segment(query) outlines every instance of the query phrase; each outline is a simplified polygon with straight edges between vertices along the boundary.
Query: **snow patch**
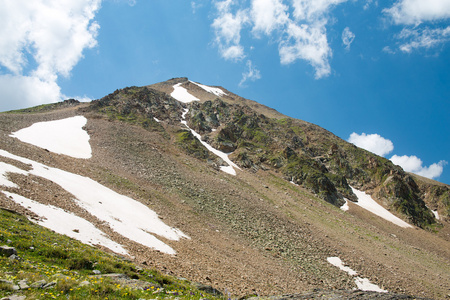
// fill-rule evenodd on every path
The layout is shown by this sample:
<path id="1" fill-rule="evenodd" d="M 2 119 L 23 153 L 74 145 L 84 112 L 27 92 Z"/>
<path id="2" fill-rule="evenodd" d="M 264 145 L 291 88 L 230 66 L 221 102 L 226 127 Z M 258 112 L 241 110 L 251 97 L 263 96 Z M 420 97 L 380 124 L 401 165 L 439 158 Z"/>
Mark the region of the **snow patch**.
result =
<path id="1" fill-rule="evenodd" d="M 437 220 L 440 220 L 440 217 L 437 210 L 432 210 L 432 211 L 434 215 Z"/>
<path id="2" fill-rule="evenodd" d="M 339 257 L 328 257 L 327 260 L 328 262 L 337 267 L 343 271 L 347 272 L 349 275 L 353 276 L 357 275 L 357 272 L 346 266 L 345 267 L 342 261 Z"/>
<path id="3" fill-rule="evenodd" d="M 362 278 L 358 276 L 356 277 L 355 278 L 355 283 L 360 290 L 367 291 L 383 292 L 384 293 L 388 292 L 388 291 L 381 288 L 377 285 L 373 284 L 366 278 Z M 347 272 L 350 276 L 356 276 L 357 272 L 353 270 L 349 267 L 345 266 L 342 261 L 339 257 L 328 257 L 327 260 L 328 262 L 337 267 L 343 271 Z"/>
<path id="4" fill-rule="evenodd" d="M 32 211 L 40 217 L 45 219 L 36 221 L 32 219 L 31 221 L 54 231 L 60 234 L 63 234 L 89 245 L 100 245 L 120 254 L 127 255 L 128 253 L 121 245 L 108 238 L 105 233 L 96 228 L 95 226 L 86 220 L 71 213 L 65 211 L 58 207 L 50 205 L 45 205 L 16 194 L 4 191 L 3 193 L 12 200 L 18 204 Z"/>
<path id="5" fill-rule="evenodd" d="M 362 191 L 360 191 L 352 187 L 351 187 L 354 194 L 357 196 L 358 200 L 355 204 L 375 214 L 384 219 L 404 228 L 413 228 L 413 226 L 407 223 L 394 215 L 387 210 L 379 204 L 374 200 L 373 200 L 371 196 Z"/>
<path id="6" fill-rule="evenodd" d="M 345 203 L 339 208 L 344 211 L 348 211 L 349 210 L 348 199 L 345 199 L 344 197 Z"/>
<path id="7" fill-rule="evenodd" d="M 157 122 L 160 123 L 161 121 L 155 117 L 152 118 Z"/>
<path id="8" fill-rule="evenodd" d="M 226 95 L 227 95 L 224 91 L 219 88 L 216 88 L 204 85 L 191 81 L 190 82 L 200 87 L 206 91 L 215 95 L 219 97 Z"/>
<path id="9" fill-rule="evenodd" d="M 185 88 L 181 87 L 181 84 L 183 83 L 178 83 L 173 86 L 174 90 L 171 94 L 172 97 L 177 100 L 184 103 L 189 103 L 194 101 L 198 101 L 201 100 L 197 98 L 189 93 Z"/>
<path id="10" fill-rule="evenodd" d="M 62 154 L 77 158 L 87 159 L 92 157 L 92 151 L 89 142 L 90 138 L 88 134 L 83 128 L 87 123 L 87 119 L 83 116 L 77 116 L 59 120 L 43 122 L 39 122 L 11 134 L 10 136 L 17 138 L 23 142 L 31 144 L 58 154 Z"/>
<path id="11" fill-rule="evenodd" d="M 49 167 L 34 161 L 11 154 L 5 150 L 0 150 L 0 155 L 6 157 L 31 165 L 32 169 L 26 173 L 45 178 L 59 185 L 68 192 L 75 196 L 75 200 L 78 205 L 86 210 L 99 219 L 109 224 L 112 229 L 123 236 L 143 245 L 160 251 L 169 254 L 177 253 L 169 246 L 151 234 L 156 234 L 169 240 L 173 240 L 177 241 L 181 238 L 190 238 L 177 229 L 170 227 L 160 220 L 157 214 L 146 206 L 135 200 L 117 193 L 93 180 L 89 178 L 55 168 Z"/>

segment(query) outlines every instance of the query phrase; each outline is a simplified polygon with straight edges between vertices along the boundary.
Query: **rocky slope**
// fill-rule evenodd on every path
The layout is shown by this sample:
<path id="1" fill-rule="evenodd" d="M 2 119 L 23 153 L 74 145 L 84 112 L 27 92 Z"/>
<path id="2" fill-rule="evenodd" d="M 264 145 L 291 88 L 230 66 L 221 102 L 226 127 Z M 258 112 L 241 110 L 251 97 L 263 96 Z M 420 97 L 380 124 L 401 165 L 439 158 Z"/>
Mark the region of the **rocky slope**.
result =
<path id="1" fill-rule="evenodd" d="M 412 294 L 432 298 L 443 298 L 450 293 L 450 246 L 448 186 L 411 175 L 389 161 L 349 144 L 316 125 L 290 118 L 250 100 L 244 99 L 222 88 L 226 95 L 217 96 L 182 77 L 150 86 L 125 88 L 88 104 L 68 103 L 0 115 L 0 149 L 58 168 L 89 177 L 120 193 L 131 197 L 155 210 L 167 224 L 179 228 L 192 239 L 177 242 L 165 241 L 178 252 L 175 256 L 162 254 L 110 233 L 112 239 L 125 245 L 139 264 L 206 284 L 235 295 L 268 295 L 304 293 L 315 288 L 330 290 L 356 288 L 354 278 L 328 263 L 327 257 L 338 256 L 361 276 L 392 292 Z M 81 114 L 88 119 L 85 128 L 89 134 L 94 157 L 82 160 L 55 154 L 9 137 L 10 133 L 39 121 L 54 120 Z M 60 188 L 42 179 L 16 176 L 13 180 L 19 187 L 15 192 L 44 203 L 52 203 L 76 214 L 87 215 L 60 199 L 71 199 Z M 347 199 L 356 200 L 350 186 L 366 191 L 397 215 L 411 223 L 426 229 L 405 229 L 384 220 L 350 202 L 348 213 L 337 208 Z M 241 168 L 234 177 L 218 169 L 226 163 L 206 149 L 181 122 L 186 109 L 185 119 L 188 126 L 202 135 L 202 139 L 225 152 L 232 152 L 230 158 Z M 201 101 L 182 104 L 170 96 L 174 85 L 179 83 Z M 0 193 L 0 206 L 28 214 L 32 214 Z M 441 220 L 436 220 L 430 209 L 438 210 Z M 13 163 L 1 155 L 0 162 Z M 28 168 L 16 163 L 17 168 Z"/>

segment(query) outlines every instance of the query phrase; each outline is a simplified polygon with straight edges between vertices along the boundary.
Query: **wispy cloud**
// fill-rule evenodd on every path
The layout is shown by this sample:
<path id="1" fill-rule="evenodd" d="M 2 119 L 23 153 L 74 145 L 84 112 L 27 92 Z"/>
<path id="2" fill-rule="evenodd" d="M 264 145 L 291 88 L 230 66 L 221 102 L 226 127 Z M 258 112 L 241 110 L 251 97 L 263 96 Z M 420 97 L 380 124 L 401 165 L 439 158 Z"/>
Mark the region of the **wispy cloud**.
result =
<path id="1" fill-rule="evenodd" d="M 431 179 L 439 177 L 442 174 L 444 166 L 448 163 L 442 159 L 439 163 L 434 163 L 427 167 L 422 165 L 423 163 L 421 159 L 413 155 L 408 157 L 407 155 L 401 156 L 393 155 L 390 160 L 395 164 L 401 166 L 405 171 L 414 173 Z"/>
<path id="2" fill-rule="evenodd" d="M 409 53 L 416 50 L 429 50 L 450 41 L 450 26 L 443 26 L 439 21 L 444 21 L 450 18 L 450 0 L 430 0 L 426 1 L 418 0 L 398 0 L 392 7 L 384 9 L 383 12 L 393 23 L 404 26 L 401 32 L 395 36 L 399 41 L 399 48 L 402 52 Z"/>
<path id="3" fill-rule="evenodd" d="M 394 146 L 391 140 L 383 138 L 378 134 L 368 134 L 364 133 L 360 134 L 353 132 L 347 141 L 359 147 L 367 150 L 378 155 L 383 156 L 393 151 Z"/>
<path id="4" fill-rule="evenodd" d="M 63 96 L 57 83 L 58 76 L 68 77 L 73 68 L 83 56 L 83 51 L 88 48 L 95 47 L 97 43 L 96 38 L 99 27 L 97 23 L 92 21 L 100 6 L 101 0 L 68 0 L 63 3 L 38 0 L 34 1 L 8 1 L 4 3 L 0 15 L 0 64 L 10 73 L 0 75 L 0 83 L 3 95 L 8 95 L 10 102 L 22 103 L 27 105 L 60 100 Z"/>
<path id="5" fill-rule="evenodd" d="M 257 68 L 253 66 L 251 61 L 249 60 L 247 60 L 246 67 L 247 67 L 246 71 L 242 74 L 242 79 L 238 85 L 242 87 L 246 81 L 250 80 L 251 81 L 255 81 L 261 78 L 260 72 Z"/>
<path id="6" fill-rule="evenodd" d="M 406 40 L 407 42 L 400 45 L 399 49 L 404 52 L 410 53 L 414 50 L 421 49 L 430 49 L 438 46 L 450 41 L 450 26 L 444 28 L 429 29 L 429 28 L 422 29 L 420 30 L 415 28 L 413 29 L 404 28 L 399 35 L 399 39 Z"/>
<path id="7" fill-rule="evenodd" d="M 354 33 L 350 31 L 349 27 L 347 27 L 343 30 L 342 35 L 342 41 L 346 49 L 349 50 L 351 45 L 353 42 L 355 38 L 355 34 Z"/>
<path id="8" fill-rule="evenodd" d="M 275 41 L 278 45 L 281 64 L 291 64 L 300 60 L 308 62 L 314 69 L 316 78 L 322 78 L 327 76 L 332 72 L 329 61 L 332 55 L 331 49 L 328 43 L 326 27 L 328 20 L 328 12 L 335 6 L 348 0 L 293 0 L 289 2 L 278 0 L 251 0 L 249 6 L 245 6 L 245 2 L 239 2 L 231 0 L 216 1 L 217 16 L 212 25 L 215 31 L 215 41 L 222 56 L 226 59 L 240 60 L 245 57 L 245 50 L 240 41 L 241 30 L 248 29 L 255 38 L 269 37 L 271 41 Z M 235 11 L 231 12 L 234 6 Z"/>

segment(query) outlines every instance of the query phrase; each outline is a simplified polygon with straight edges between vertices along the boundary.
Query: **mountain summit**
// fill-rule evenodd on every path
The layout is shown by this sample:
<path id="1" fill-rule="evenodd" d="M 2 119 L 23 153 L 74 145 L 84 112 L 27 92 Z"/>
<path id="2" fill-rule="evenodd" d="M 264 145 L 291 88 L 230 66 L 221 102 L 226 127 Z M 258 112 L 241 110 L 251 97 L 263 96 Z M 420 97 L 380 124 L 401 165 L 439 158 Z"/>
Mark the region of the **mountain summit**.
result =
<path id="1" fill-rule="evenodd" d="M 86 104 L 73 100 L 0 114 L 1 141 L 0 148 L 0 206 L 29 216 L 50 227 L 51 215 L 69 213 L 74 223 L 81 219 L 90 224 L 86 232 L 100 232 L 83 241 L 134 259 L 137 263 L 192 280 L 241 296 L 252 294 L 269 295 L 304 292 L 314 289 L 360 289 L 406 293 L 440 299 L 449 294 L 450 278 L 450 186 L 406 172 L 388 160 L 350 144 L 317 125 L 289 117 L 254 101 L 243 98 L 221 87 L 203 85 L 183 77 L 143 87 L 128 87 Z M 29 140 L 29 136 L 50 135 L 51 128 L 57 128 L 70 139 L 75 139 L 62 123 L 74 125 L 86 134 L 89 148 L 81 158 Z M 64 234 L 80 239 L 80 228 L 70 228 Z"/>

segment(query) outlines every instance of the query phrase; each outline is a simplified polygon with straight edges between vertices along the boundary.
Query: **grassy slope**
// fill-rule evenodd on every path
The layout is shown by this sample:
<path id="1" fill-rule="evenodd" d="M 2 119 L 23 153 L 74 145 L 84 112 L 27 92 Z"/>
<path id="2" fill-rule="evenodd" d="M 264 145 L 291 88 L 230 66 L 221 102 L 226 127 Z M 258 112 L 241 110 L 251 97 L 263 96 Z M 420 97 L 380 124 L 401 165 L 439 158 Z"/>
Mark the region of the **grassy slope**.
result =
<path id="1" fill-rule="evenodd" d="M 142 269 L 127 260 L 117 256 L 111 255 L 67 237 L 55 233 L 31 222 L 23 216 L 0 209 L 0 243 L 16 248 L 21 259 L 12 261 L 8 257 L 0 256 L 0 279 L 12 282 L 16 285 L 20 280 L 27 279 L 28 285 L 41 280 L 57 283 L 49 289 L 33 288 L 14 292 L 10 284 L 0 282 L 0 298 L 13 294 L 24 295 L 31 298 L 48 299 L 62 298 L 67 299 L 140 299 L 171 298 L 175 296 L 182 299 L 218 298 L 200 291 L 195 286 L 187 281 L 164 275 L 156 271 Z M 94 268 L 103 274 L 114 273 L 122 273 L 131 278 L 144 281 L 144 289 L 133 289 L 125 285 L 121 285 L 108 278 L 92 276 Z M 89 282 L 85 285 L 79 285 L 83 282 Z"/>

